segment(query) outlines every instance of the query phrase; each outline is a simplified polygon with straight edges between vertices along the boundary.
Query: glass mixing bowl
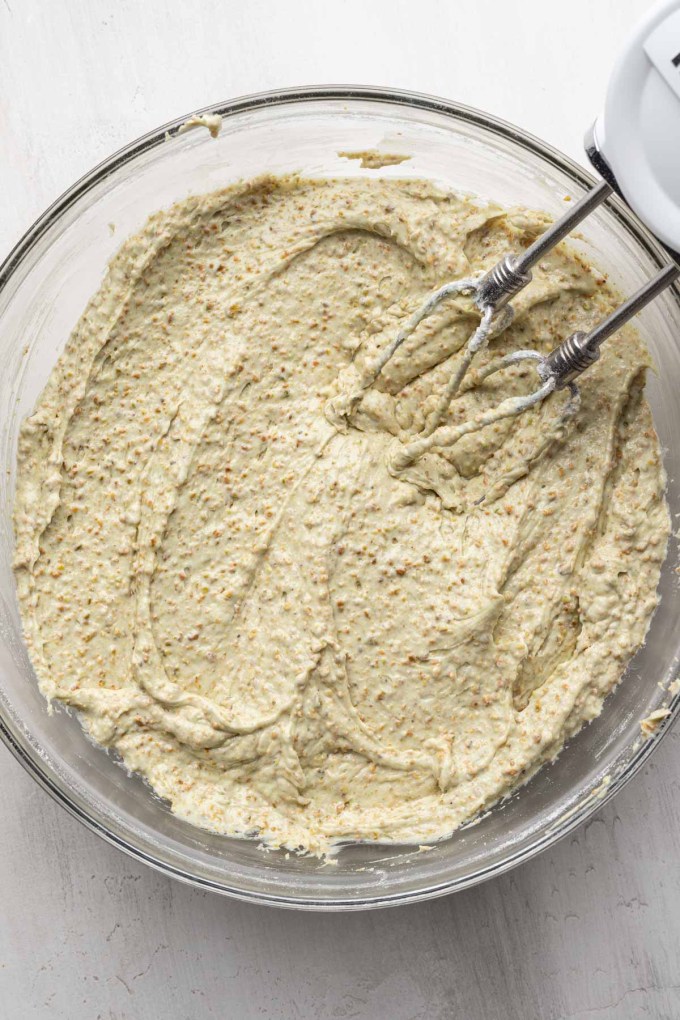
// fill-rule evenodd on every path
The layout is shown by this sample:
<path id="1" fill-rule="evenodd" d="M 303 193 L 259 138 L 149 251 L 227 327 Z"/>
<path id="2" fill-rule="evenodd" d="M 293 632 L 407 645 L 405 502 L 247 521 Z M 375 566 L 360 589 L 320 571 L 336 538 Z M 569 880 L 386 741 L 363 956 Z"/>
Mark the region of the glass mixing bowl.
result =
<path id="1" fill-rule="evenodd" d="M 212 108 L 224 118 L 217 140 L 202 129 L 175 136 L 178 120 L 132 143 L 80 180 L 37 221 L 0 268 L 0 591 L 0 727 L 5 742 L 30 773 L 76 817 L 121 849 L 166 873 L 205 888 L 272 904 L 325 909 L 350 909 L 424 899 L 472 885 L 525 861 L 581 823 L 640 768 L 678 711 L 680 696 L 672 698 L 672 713 L 652 740 L 641 741 L 639 721 L 661 704 L 665 695 L 659 686 L 675 678 L 680 647 L 680 593 L 675 572 L 677 549 L 674 538 L 661 579 L 661 600 L 645 644 L 606 703 L 603 714 L 570 742 L 557 761 L 543 768 L 523 789 L 425 854 L 410 846 L 352 845 L 342 849 L 335 866 L 258 847 L 257 842 L 221 837 L 183 823 L 137 778 L 85 737 L 76 718 L 60 708 L 49 714 L 24 649 L 11 569 L 13 500 L 17 435 L 23 417 L 30 412 L 66 339 L 121 241 L 140 227 L 149 213 L 182 198 L 265 172 L 301 171 L 313 176 L 373 174 L 431 178 L 449 187 L 560 214 L 567 196 L 578 197 L 593 179 L 566 157 L 514 127 L 455 104 L 415 94 L 367 89 L 329 87 L 257 95 Z M 680 513 L 680 344 L 680 296 L 676 288 L 659 297 L 637 320 L 660 371 L 649 379 L 648 392 L 665 455 L 671 511 Z M 646 231 L 616 199 L 590 217 L 575 243 L 629 295 L 663 262 L 663 252 Z M 376 149 L 410 155 L 402 165 L 367 171 L 338 155 L 338 151 Z"/>

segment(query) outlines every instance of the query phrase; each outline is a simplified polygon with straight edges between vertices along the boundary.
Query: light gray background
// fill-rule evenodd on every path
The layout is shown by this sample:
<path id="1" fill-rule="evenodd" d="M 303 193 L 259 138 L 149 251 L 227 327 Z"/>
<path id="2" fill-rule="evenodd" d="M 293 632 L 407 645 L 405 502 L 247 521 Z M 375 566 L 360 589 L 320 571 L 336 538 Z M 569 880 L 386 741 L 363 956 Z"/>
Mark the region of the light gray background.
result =
<path id="1" fill-rule="evenodd" d="M 428 904 L 346 916 L 313 915 L 253 907 L 192 890 L 134 863 L 79 826 L 40 791 L 3 748 L 0 756 L 0 1016 L 9 1020 L 108 1020 L 314 1018 L 529 1020 L 680 1016 L 680 807 L 680 734 L 671 732 L 647 769 L 589 823 L 543 857 L 481 888 Z M 611 63 L 630 24 L 647 6 L 645 0 L 384 0 L 139 0 L 0 0 L 0 256 L 8 249 L 46 205 L 83 172 L 129 139 L 187 110 L 246 92 L 286 85 L 337 82 L 394 85 L 448 96 L 513 120 L 579 158 L 582 133 L 599 109 Z"/>

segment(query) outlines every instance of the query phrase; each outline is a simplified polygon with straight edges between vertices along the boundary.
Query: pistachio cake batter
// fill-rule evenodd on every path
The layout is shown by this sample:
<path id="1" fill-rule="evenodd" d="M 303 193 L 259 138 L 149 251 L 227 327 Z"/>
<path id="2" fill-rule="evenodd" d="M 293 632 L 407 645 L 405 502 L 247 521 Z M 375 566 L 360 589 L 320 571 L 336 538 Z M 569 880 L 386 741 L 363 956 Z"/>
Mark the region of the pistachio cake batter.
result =
<path id="1" fill-rule="evenodd" d="M 432 287 L 491 267 L 502 253 L 528 245 L 546 224 L 542 215 L 446 194 L 428 182 L 349 179 L 316 181 L 269 177 L 185 201 L 157 214 L 123 246 L 77 326 L 21 436 L 15 517 L 17 582 L 26 640 L 44 694 L 75 708 L 94 740 L 117 751 L 184 819 L 223 833 L 256 835 L 272 844 L 324 853 L 340 840 L 424 841 L 443 836 L 522 782 L 594 715 L 646 634 L 669 529 L 658 443 L 642 390 L 648 357 L 635 331 L 623 330 L 582 380 L 583 404 L 576 421 L 557 429 L 564 395 L 400 467 L 394 452 L 420 432 L 479 317 L 468 297 L 449 300 L 419 328 L 359 400 L 349 400 L 367 366 Z M 517 303 L 515 321 L 476 363 L 525 346 L 548 350 L 575 328 L 589 328 L 615 300 L 599 274 L 562 246 L 542 263 Z M 447 422 L 455 424 L 513 394 L 534 389 L 536 374 L 524 364 L 496 375 L 453 400 Z"/>

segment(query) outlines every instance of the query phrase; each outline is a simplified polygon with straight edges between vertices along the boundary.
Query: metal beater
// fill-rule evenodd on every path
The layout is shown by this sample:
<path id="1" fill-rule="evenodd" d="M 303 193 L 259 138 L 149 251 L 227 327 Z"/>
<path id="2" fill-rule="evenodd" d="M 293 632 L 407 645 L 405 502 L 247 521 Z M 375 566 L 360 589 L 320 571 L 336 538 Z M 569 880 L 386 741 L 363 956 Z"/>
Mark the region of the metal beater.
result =
<path id="1" fill-rule="evenodd" d="M 408 337 L 446 299 L 457 294 L 470 294 L 481 314 L 480 324 L 468 341 L 458 367 L 419 435 L 400 447 L 390 466 L 398 472 L 435 447 L 449 447 L 464 436 L 503 419 L 519 414 L 567 386 L 571 392 L 560 419 L 564 423 L 577 412 L 580 399 L 576 379 L 599 358 L 602 344 L 680 276 L 680 75 L 680 0 L 666 0 L 651 13 L 635 34 L 611 78 L 603 117 L 595 124 L 586 140 L 586 152 L 603 179 L 520 255 L 508 254 L 479 279 L 454 280 L 437 289 L 408 321 L 367 372 L 364 387 L 374 380 Z M 534 350 L 521 350 L 495 360 L 474 374 L 476 383 L 515 363 L 534 363 L 540 384 L 527 396 L 513 397 L 459 425 L 442 425 L 448 406 L 459 391 L 475 357 L 512 320 L 511 300 L 532 280 L 532 268 L 615 191 L 619 194 L 663 244 L 673 261 L 588 333 L 576 331 L 545 356 Z"/>

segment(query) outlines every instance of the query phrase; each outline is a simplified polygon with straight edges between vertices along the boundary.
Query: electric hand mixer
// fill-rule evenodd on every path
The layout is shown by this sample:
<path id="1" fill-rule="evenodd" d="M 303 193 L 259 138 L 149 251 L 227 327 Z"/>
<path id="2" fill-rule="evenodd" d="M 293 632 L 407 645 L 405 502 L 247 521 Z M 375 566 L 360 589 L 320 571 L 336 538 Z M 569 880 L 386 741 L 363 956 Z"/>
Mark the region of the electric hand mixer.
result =
<path id="1" fill-rule="evenodd" d="M 402 470 L 432 448 L 452 445 L 465 435 L 522 412 L 548 397 L 552 392 L 567 387 L 572 391 L 561 417 L 563 422 L 575 414 L 580 403 L 576 378 L 598 359 L 601 344 L 680 276 L 680 20 L 680 0 L 664 0 L 638 28 L 610 78 L 603 117 L 597 120 L 586 140 L 586 153 L 603 180 L 519 255 L 509 253 L 481 278 L 450 281 L 431 294 L 364 374 L 362 390 L 370 385 L 412 332 L 449 296 L 469 293 L 481 314 L 481 321 L 465 347 L 461 360 L 421 433 L 397 451 L 390 467 Z M 512 320 L 511 300 L 532 280 L 531 268 L 615 191 L 665 246 L 672 261 L 644 286 L 589 333 L 575 331 L 546 356 L 534 350 L 521 350 L 492 361 L 475 374 L 477 383 L 514 363 L 535 362 L 540 385 L 530 395 L 513 397 L 459 425 L 440 424 L 475 357 Z"/>

